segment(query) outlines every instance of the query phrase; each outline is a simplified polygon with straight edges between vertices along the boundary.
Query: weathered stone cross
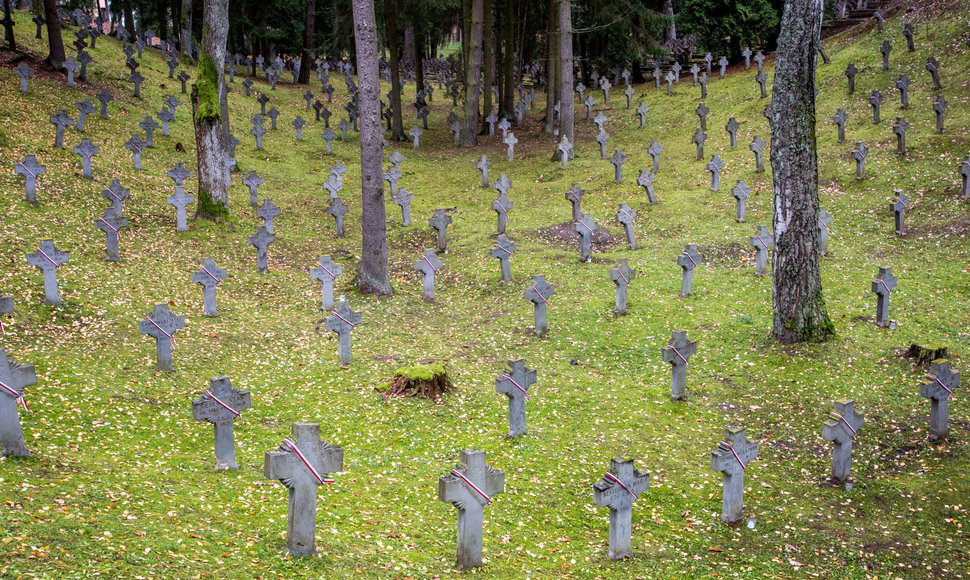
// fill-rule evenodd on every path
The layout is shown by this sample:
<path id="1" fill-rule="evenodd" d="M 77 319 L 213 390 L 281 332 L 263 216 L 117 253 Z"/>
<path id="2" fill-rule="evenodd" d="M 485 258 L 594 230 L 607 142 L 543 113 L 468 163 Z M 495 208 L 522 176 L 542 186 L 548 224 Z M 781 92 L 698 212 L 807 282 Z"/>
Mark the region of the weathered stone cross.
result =
<path id="1" fill-rule="evenodd" d="M 488 175 L 491 164 L 487 159 L 486 155 L 482 155 L 476 164 L 476 168 L 480 170 L 481 174 L 481 183 L 482 187 L 489 187 L 489 177 Z"/>
<path id="2" fill-rule="evenodd" d="M 217 461 L 214 469 L 238 469 L 238 465 L 235 460 L 235 449 L 233 429 L 234 420 L 241 417 L 241 411 L 251 408 L 251 396 L 249 391 L 239 390 L 232 386 L 229 376 L 209 378 L 209 389 L 205 390 L 203 396 L 192 400 L 193 418 L 197 421 L 208 421 L 214 425 L 215 449 Z"/>
<path id="3" fill-rule="evenodd" d="M 724 165 L 723 161 L 716 153 L 707 165 L 707 170 L 711 172 L 712 176 L 711 191 L 719 191 L 720 176 L 720 172 Z"/>
<path id="4" fill-rule="evenodd" d="M 849 399 L 835 402 L 835 408 L 823 423 L 822 432 L 822 438 L 834 442 L 832 460 L 832 478 L 840 483 L 850 476 L 852 443 L 855 439 L 858 431 L 864 423 L 864 416 L 855 411 L 855 402 Z"/>
<path id="5" fill-rule="evenodd" d="M 281 211 L 278 207 L 273 204 L 272 200 L 267 198 L 256 212 L 256 215 L 264 220 L 264 225 L 269 233 L 274 234 L 274 219 L 280 215 Z"/>
<path id="6" fill-rule="evenodd" d="M 593 234 L 598 227 L 590 217 L 588 213 L 584 213 L 578 221 L 574 225 L 574 230 L 580 237 L 580 262 L 586 262 L 590 261 L 591 246 L 591 242 Z"/>
<path id="7" fill-rule="evenodd" d="M 617 149 L 609 160 L 614 166 L 614 179 L 615 183 L 622 183 L 622 167 L 628 158 L 624 153 L 622 149 Z"/>
<path id="8" fill-rule="evenodd" d="M 866 143 L 862 141 L 856 142 L 856 149 L 852 151 L 851 156 L 856 162 L 856 180 L 862 180 L 865 176 L 865 163 L 868 153 L 868 149 Z"/>
<path id="9" fill-rule="evenodd" d="M 694 269 L 703 260 L 703 256 L 697 252 L 697 246 L 689 243 L 681 254 L 675 261 L 683 268 L 680 297 L 690 296 Z"/>
<path id="10" fill-rule="evenodd" d="M 32 453 L 26 448 L 16 404 L 21 403 L 26 411 L 27 407 L 23 394 L 26 386 L 35 385 L 37 381 L 33 365 L 26 365 L 18 363 L 8 357 L 5 349 L 0 347 L 0 456 L 14 455 L 29 457 Z"/>
<path id="11" fill-rule="evenodd" d="M 26 155 L 23 160 L 15 164 L 15 172 L 25 177 L 25 190 L 26 200 L 31 203 L 36 203 L 36 193 L 37 177 L 42 174 L 46 173 L 46 167 L 38 163 L 34 155 Z"/>
<path id="12" fill-rule="evenodd" d="M 629 282 L 633 280 L 636 276 L 636 271 L 629 266 L 628 259 L 624 258 L 617 260 L 617 265 L 610 272 L 610 278 L 616 285 L 615 311 L 619 315 L 625 315 L 627 312 L 627 295 Z"/>
<path id="13" fill-rule="evenodd" d="M 125 147 L 131 151 L 133 155 L 134 168 L 137 170 L 141 170 L 141 153 L 146 145 L 145 141 L 141 139 L 140 135 L 133 133 L 129 140 L 125 143 Z"/>
<path id="14" fill-rule="evenodd" d="M 265 226 L 258 226 L 256 232 L 248 238 L 248 244 L 254 246 L 257 250 L 257 266 L 260 273 L 268 273 L 268 257 L 267 252 L 269 244 L 273 243 L 276 239 L 275 235 L 270 233 Z"/>
<path id="15" fill-rule="evenodd" d="M 725 437 L 711 454 L 711 468 L 723 474 L 722 512 L 720 520 L 730 523 L 742 519 L 743 499 L 743 475 L 750 462 L 758 456 L 758 442 L 750 441 L 746 439 L 744 427 L 727 427 Z"/>
<path id="16" fill-rule="evenodd" d="M 904 235 L 905 229 L 905 214 L 910 198 L 905 194 L 903 190 L 897 189 L 894 192 L 894 198 L 889 207 L 890 211 L 894 212 L 895 222 L 895 233 L 898 235 Z"/>
<path id="17" fill-rule="evenodd" d="M 334 263 L 329 256 L 324 255 L 319 258 L 320 265 L 310 271 L 310 277 L 322 282 L 322 310 L 332 310 L 334 306 L 334 301 L 333 294 L 336 277 L 342 273 L 342 267 L 338 264 Z"/>
<path id="18" fill-rule="evenodd" d="M 889 326 L 889 299 L 892 292 L 897 284 L 897 279 L 892 273 L 890 267 L 879 267 L 876 278 L 872 283 L 872 292 L 877 295 L 876 320 L 877 327 L 885 327 Z"/>
<path id="19" fill-rule="evenodd" d="M 660 145 L 658 141 L 653 140 L 647 150 L 652 159 L 652 172 L 655 174 L 659 172 L 659 156 L 663 149 L 662 145 Z"/>
<path id="20" fill-rule="evenodd" d="M 103 216 L 94 220 L 95 227 L 105 232 L 106 236 L 106 250 L 107 256 L 106 261 L 113 262 L 119 262 L 118 247 L 120 236 L 120 229 L 128 225 L 126 218 L 114 211 L 113 207 L 104 209 Z"/>
<path id="21" fill-rule="evenodd" d="M 819 208 L 818 227 L 819 255 L 827 255 L 827 238 L 829 231 L 829 225 L 834 217 L 823 208 Z"/>
<path id="22" fill-rule="evenodd" d="M 946 359 L 938 359 L 931 362 L 930 371 L 926 376 L 928 382 L 920 386 L 920 396 L 931 399 L 930 428 L 929 441 L 935 441 L 945 437 L 948 432 L 948 401 L 953 395 L 953 390 L 960 385 L 960 374 L 950 370 L 950 361 Z"/>
<path id="23" fill-rule="evenodd" d="M 637 215 L 636 210 L 631 208 L 625 203 L 621 203 L 614 219 L 624 227 L 625 234 L 629 249 L 633 250 L 637 249 L 637 244 L 634 226 L 634 221 Z"/>
<path id="24" fill-rule="evenodd" d="M 756 168 L 756 172 L 759 173 L 764 172 L 763 152 L 767 144 L 759 135 L 756 135 L 748 148 L 755 154 Z"/>
<path id="25" fill-rule="evenodd" d="M 423 299 L 431 302 L 434 298 L 434 287 L 435 277 L 443 266 L 443 261 L 430 249 L 425 249 L 422 257 L 414 262 L 414 268 L 418 271 L 424 274 L 423 281 Z"/>
<path id="26" fill-rule="evenodd" d="M 148 315 L 139 324 L 140 333 L 154 337 L 156 341 L 157 364 L 158 370 L 174 371 L 171 348 L 174 344 L 174 334 L 180 329 L 185 328 L 185 318 L 170 312 L 168 303 L 157 303 L 154 308 L 153 312 Z"/>
<path id="27" fill-rule="evenodd" d="M 737 141 L 737 132 L 740 126 L 738 122 L 735 117 L 731 117 L 725 127 L 726 131 L 729 133 L 730 139 L 730 148 L 733 149 L 736 147 Z"/>
<path id="28" fill-rule="evenodd" d="M 500 187 L 500 182 L 496 182 L 495 188 L 499 190 L 498 198 L 491 203 L 491 207 L 497 214 L 497 234 L 505 234 L 507 225 L 509 221 L 508 212 L 513 208 L 514 203 L 508 199 L 507 194 L 508 188 L 504 187 Z"/>
<path id="29" fill-rule="evenodd" d="M 342 201 L 338 196 L 331 203 L 326 212 L 335 218 L 335 232 L 336 236 L 341 237 L 344 235 L 344 216 L 347 212 L 349 208 Z"/>
<path id="30" fill-rule="evenodd" d="M 51 240 L 43 240 L 36 252 L 27 255 L 27 264 L 41 269 L 43 273 L 45 297 L 45 304 L 52 305 L 58 305 L 62 303 L 58 293 L 56 272 L 60 265 L 69 261 L 69 253 L 56 249 Z"/>
<path id="31" fill-rule="evenodd" d="M 512 438 L 527 433 L 525 421 L 525 402 L 530 398 L 529 387 L 537 381 L 537 372 L 527 368 L 523 360 L 519 359 L 514 361 L 508 361 L 511 372 L 504 373 L 495 380 L 496 393 L 505 394 L 508 398 L 509 431 L 507 437 Z"/>
<path id="32" fill-rule="evenodd" d="M 731 192 L 732 196 L 736 198 L 736 221 L 740 223 L 746 221 L 746 200 L 750 193 L 750 189 L 746 184 L 743 179 L 739 179 L 732 188 Z"/>
<path id="33" fill-rule="evenodd" d="M 336 309 L 332 311 L 331 316 L 326 319 L 325 324 L 325 329 L 335 332 L 338 336 L 338 360 L 341 365 L 348 365 L 352 363 L 351 332 L 362 320 L 362 315 L 353 311 L 346 300 L 341 299 L 336 305 Z"/>
<path id="34" fill-rule="evenodd" d="M 227 276 L 227 272 L 217 266 L 213 258 L 208 257 L 203 260 L 201 269 L 192 273 L 192 282 L 202 285 L 203 289 L 203 304 L 204 316 L 211 317 L 218 317 L 216 297 L 216 288 Z"/>
<path id="35" fill-rule="evenodd" d="M 92 179 L 92 173 L 91 158 L 100 151 L 99 146 L 93 145 L 88 138 L 83 138 L 80 144 L 73 148 L 73 152 L 81 156 L 83 177 L 88 179 Z"/>
<path id="36" fill-rule="evenodd" d="M 683 400 L 686 396 L 686 370 L 689 358 L 697 351 L 697 342 L 687 339 L 687 330 L 674 330 L 672 336 L 671 342 L 662 348 L 662 361 L 672 364 L 671 393 L 674 400 Z"/>
<path id="37" fill-rule="evenodd" d="M 593 485 L 593 500 L 596 505 L 610 507 L 609 545 L 608 556 L 612 559 L 617 560 L 632 555 L 631 543 L 632 525 L 632 503 L 638 499 L 640 494 L 648 490 L 650 474 L 641 472 L 634 467 L 634 459 L 613 458 L 609 470 L 600 482 Z"/>
<path id="38" fill-rule="evenodd" d="M 553 286 L 546 281 L 544 275 L 532 276 L 533 284 L 524 291 L 524 298 L 534 303 L 534 334 L 541 336 L 546 332 L 547 326 L 547 312 L 548 300 L 555 292 Z"/>
<path id="39" fill-rule="evenodd" d="M 703 160 L 704 156 L 704 144 L 707 138 L 707 136 L 701 128 L 698 128 L 692 137 L 692 141 L 696 146 L 696 157 L 698 161 Z"/>
<path id="40" fill-rule="evenodd" d="M 772 237 L 768 230 L 768 226 L 757 226 L 757 233 L 749 239 L 750 245 L 755 248 L 756 258 L 756 277 L 764 277 L 767 273 L 767 269 L 768 253 L 773 244 Z"/>
<path id="41" fill-rule="evenodd" d="M 579 184 L 574 182 L 570 188 L 565 194 L 565 199 L 571 203 L 573 221 L 579 221 L 582 217 L 581 203 L 582 199 L 585 195 L 585 191 L 580 188 Z"/>
<path id="42" fill-rule="evenodd" d="M 459 509 L 457 548 L 457 564 L 460 569 L 470 569 L 482 565 L 483 508 L 492 502 L 492 496 L 504 492 L 504 473 L 489 466 L 486 462 L 486 452 L 478 450 L 462 450 L 461 455 L 461 465 L 451 470 L 450 475 L 439 478 L 438 497 L 440 501 L 453 504 Z"/>
<path id="43" fill-rule="evenodd" d="M 437 242 L 439 251 L 448 254 L 447 245 L 447 226 L 453 222 L 451 216 L 447 215 L 445 209 L 436 209 L 433 216 L 428 222 L 429 226 L 437 230 Z"/>

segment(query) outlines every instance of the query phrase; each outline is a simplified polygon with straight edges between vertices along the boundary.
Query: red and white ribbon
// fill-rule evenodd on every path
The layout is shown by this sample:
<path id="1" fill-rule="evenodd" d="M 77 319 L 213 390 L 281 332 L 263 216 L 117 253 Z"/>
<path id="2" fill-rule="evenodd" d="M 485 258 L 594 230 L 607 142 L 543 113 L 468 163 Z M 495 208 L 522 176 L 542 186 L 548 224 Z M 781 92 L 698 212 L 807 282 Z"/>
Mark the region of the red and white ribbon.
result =
<path id="1" fill-rule="evenodd" d="M 473 483 L 463 474 L 456 469 L 452 469 L 451 474 L 457 477 L 462 480 L 467 484 L 485 500 L 487 504 L 491 504 L 492 502 L 491 498 L 484 492 Z"/>
<path id="2" fill-rule="evenodd" d="M 5 329 L 4 329 L 2 321 L 0 321 L 0 334 L 5 337 L 6 336 Z"/>
<path id="3" fill-rule="evenodd" d="M 618 268 L 614 268 L 614 270 L 620 277 L 623 281 L 624 283 L 628 284 L 629 282 L 627 278 L 623 275 L 622 271 Z"/>
<path id="4" fill-rule="evenodd" d="M 102 218 L 100 217 L 97 219 L 109 227 L 116 236 L 117 239 L 120 240 L 120 233 L 118 229 L 116 228 L 111 224 Z"/>
<path id="5" fill-rule="evenodd" d="M 625 215 L 631 221 L 635 219 L 635 216 L 625 210 L 619 208 L 619 212 Z"/>
<path id="6" fill-rule="evenodd" d="M 170 334 L 163 329 L 153 320 L 149 317 L 146 317 L 146 321 L 147 320 L 168 338 L 172 341 L 172 345 L 176 347 L 176 344 L 174 336 Z"/>
<path id="7" fill-rule="evenodd" d="M 341 315 L 334 311 L 332 314 L 347 324 L 351 326 L 351 328 L 355 328 L 356 326 L 355 324 L 344 318 Z"/>
<path id="8" fill-rule="evenodd" d="M 334 483 L 336 480 L 329 478 L 323 478 L 310 463 L 293 441 L 288 438 L 284 439 L 284 443 L 289 446 L 312 474 L 319 484 L 330 483 Z"/>
<path id="9" fill-rule="evenodd" d="M 526 399 L 530 398 L 528 391 L 517 383 L 514 379 L 506 374 L 501 374 L 501 378 L 509 381 L 525 395 Z"/>
<path id="10" fill-rule="evenodd" d="M 202 266 L 202 270 L 214 280 L 215 280 L 217 285 L 221 283 L 221 280 L 219 279 L 214 275 L 204 266 Z"/>
<path id="11" fill-rule="evenodd" d="M 500 200 L 496 200 L 497 205 L 498 204 L 506 218 L 506 221 L 509 223 L 510 219 L 508 215 L 508 210 Z"/>
<path id="12" fill-rule="evenodd" d="M 241 418 L 241 413 L 235 410 L 229 406 L 213 394 L 210 390 L 206 389 L 204 393 L 222 407 L 227 410 L 233 414 L 238 418 Z"/>
<path id="13" fill-rule="evenodd" d="M 112 197 L 120 203 L 123 211 L 125 208 L 125 198 L 120 197 L 113 192 L 109 188 L 104 191 L 106 192 Z"/>
<path id="14" fill-rule="evenodd" d="M 826 223 L 819 218 L 819 222 L 825 229 L 827 233 L 829 230 L 829 228 Z"/>
<path id="15" fill-rule="evenodd" d="M 18 166 L 20 167 L 30 175 L 30 176 L 36 180 L 37 176 L 37 175 L 32 172 L 28 169 L 26 165 L 21 162 L 18 162 Z"/>
<path id="16" fill-rule="evenodd" d="M 950 395 L 952 396 L 953 393 L 951 389 L 946 386 L 937 376 L 931 374 L 927 374 L 925 378 L 933 380 L 938 384 Z"/>
<path id="17" fill-rule="evenodd" d="M 663 348 L 673 350 L 678 357 L 684 362 L 685 366 L 689 366 L 688 360 L 682 356 L 677 349 L 672 345 L 667 345 Z"/>
<path id="18" fill-rule="evenodd" d="M 16 400 L 16 401 L 21 403 L 26 411 L 29 412 L 25 399 L 22 393 L 19 393 L 15 390 L 8 386 L 2 382 L 0 382 L 0 387 L 1 387 L 12 395 Z"/>
<path id="19" fill-rule="evenodd" d="M 544 303 L 548 306 L 548 302 L 546 298 L 538 291 L 534 285 L 529 287 L 532 289 L 542 301 Z"/>
<path id="20" fill-rule="evenodd" d="M 436 275 L 439 273 L 438 269 L 431 263 L 427 256 L 422 257 L 424 260 Z"/>
<path id="21" fill-rule="evenodd" d="M 891 294 L 892 290 L 888 287 L 883 279 L 877 279 L 876 281 L 880 283 L 886 289 L 887 293 Z"/>
<path id="22" fill-rule="evenodd" d="M 38 250 L 48 261 L 54 265 L 56 269 L 59 269 L 59 264 L 58 264 L 51 259 L 42 249 L 38 248 Z"/>
<path id="23" fill-rule="evenodd" d="M 841 420 L 844 425 L 849 429 L 852 435 L 852 439 L 855 440 L 857 432 L 845 418 L 841 415 L 833 412 L 836 417 Z"/>
<path id="24" fill-rule="evenodd" d="M 760 234 L 759 234 L 756 236 L 758 239 L 763 245 L 766 251 L 769 247 L 768 243 L 764 241 Z"/>
<path id="25" fill-rule="evenodd" d="M 593 230 L 582 221 L 575 222 L 587 229 L 588 233 L 589 232 L 591 236 L 593 232 Z"/>
<path id="26" fill-rule="evenodd" d="M 721 445 L 726 446 L 731 452 L 739 464 L 742 468 L 742 470 L 746 470 L 746 465 L 743 463 L 731 444 L 725 441 L 721 441 Z"/>
<path id="27" fill-rule="evenodd" d="M 634 497 L 634 500 L 638 499 L 638 495 L 634 492 L 628 487 L 617 477 L 611 473 L 608 472 L 604 474 L 604 479 L 608 479 L 614 482 L 620 486 L 628 492 Z"/>
<path id="28" fill-rule="evenodd" d="M 684 251 L 683 253 L 682 251 L 682 255 L 688 258 L 695 267 L 696 267 L 697 264 L 688 252 Z"/>
<path id="29" fill-rule="evenodd" d="M 511 257 L 512 256 L 512 252 L 507 249 L 503 246 L 499 244 L 496 244 L 496 248 L 500 249 Z"/>

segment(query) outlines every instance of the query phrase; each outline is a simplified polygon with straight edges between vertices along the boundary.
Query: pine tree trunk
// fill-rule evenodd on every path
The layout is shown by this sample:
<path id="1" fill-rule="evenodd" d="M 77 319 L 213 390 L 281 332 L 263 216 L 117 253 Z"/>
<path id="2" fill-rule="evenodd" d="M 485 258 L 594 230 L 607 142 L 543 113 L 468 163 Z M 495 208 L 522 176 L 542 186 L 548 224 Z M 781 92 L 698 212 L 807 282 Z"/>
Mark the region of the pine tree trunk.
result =
<path id="1" fill-rule="evenodd" d="M 486 118 L 492 111 L 493 107 L 492 96 L 492 90 L 494 75 L 494 66 L 493 43 L 494 31 L 493 26 L 494 0 L 484 0 L 483 10 L 484 14 L 482 42 L 483 62 L 483 82 L 481 92 L 483 101 L 482 112 L 482 119 Z M 487 123 L 482 122 L 480 134 L 488 134 Z"/>
<path id="2" fill-rule="evenodd" d="M 6 41 L 10 50 L 16 50 L 16 40 L 13 29 L 14 23 L 12 10 L 10 4 L 10 0 L 3 0 L 4 4 L 3 8 L 4 10 L 4 24 Z"/>
<path id="3" fill-rule="evenodd" d="M 426 39 L 420 28 L 416 29 L 415 40 L 415 61 L 414 65 L 415 75 L 415 91 L 418 92 L 425 90 L 424 73 L 424 62 L 426 47 Z"/>
<path id="4" fill-rule="evenodd" d="M 155 13 L 158 25 L 158 29 L 156 33 L 159 39 L 164 40 L 168 40 L 168 29 L 167 6 L 166 0 L 155 0 Z"/>
<path id="5" fill-rule="evenodd" d="M 461 135 L 461 146 L 466 147 L 476 146 L 479 120 L 479 107 L 481 84 L 483 19 L 484 17 L 483 0 L 472 0 L 469 45 L 469 61 L 465 71 L 465 89 L 464 120 Z"/>
<path id="6" fill-rule="evenodd" d="M 301 65 L 298 77 L 298 84 L 309 84 L 310 74 L 310 70 L 312 66 L 310 51 L 313 47 L 314 36 L 315 32 L 315 21 L 316 5 L 314 0 L 308 0 L 306 6 L 303 44 L 303 48 L 301 56 Z"/>
<path id="7" fill-rule="evenodd" d="M 513 70 L 515 50 L 514 31 L 514 9 L 513 0 L 505 0 L 503 34 L 504 38 L 503 47 L 503 82 L 504 86 L 501 105 L 502 114 L 509 118 L 515 119 L 514 104 L 514 77 Z"/>
<path id="8" fill-rule="evenodd" d="M 574 137 L 573 98 L 573 50 L 571 12 L 571 2 L 567 0 L 560 0 L 559 5 L 560 57 L 561 67 L 560 71 L 561 79 L 560 106 L 560 137 L 565 136 L 571 143 L 575 143 Z"/>
<path id="9" fill-rule="evenodd" d="M 132 0 L 123 0 L 124 24 L 126 31 L 129 35 L 129 41 L 134 42 L 135 29 L 132 8 Z"/>
<path id="10" fill-rule="evenodd" d="M 389 280 L 385 206 L 383 186 L 383 143 L 380 110 L 380 85 L 376 26 L 373 0 L 352 0 L 359 90 L 358 95 L 360 139 L 361 144 L 362 216 L 362 251 L 357 283 L 362 294 L 389 295 L 393 293 Z"/>
<path id="11" fill-rule="evenodd" d="M 62 68 L 66 58 L 62 39 L 60 21 L 57 14 L 57 9 L 56 0 L 43 0 L 48 37 L 49 49 L 49 54 L 47 61 L 52 67 L 58 70 Z"/>
<path id="12" fill-rule="evenodd" d="M 558 0 L 549 0 L 546 36 L 546 116 L 544 129 L 546 133 L 552 134 L 555 127 L 555 116 L 554 109 L 558 95 L 556 91 L 557 81 L 557 62 L 559 57 L 558 13 Z"/>
<path id="13" fill-rule="evenodd" d="M 392 131 L 391 140 L 400 142 L 406 140 L 403 125 L 400 78 L 400 57 L 401 53 L 400 40 L 398 32 L 398 13 L 400 9 L 398 0 L 385 0 L 385 15 L 386 31 L 390 56 L 389 61 L 391 76 L 391 93 Z"/>
<path id="14" fill-rule="evenodd" d="M 773 306 L 773 336 L 783 343 L 824 341 L 835 333 L 827 314 L 823 300 L 819 266 L 817 228 L 819 207 L 818 196 L 818 173 L 816 144 L 815 83 L 816 54 L 822 18 L 822 3 L 817 0 L 788 0 L 783 13 L 772 91 L 771 116 L 772 138 L 770 155 L 773 174 L 774 203 Z"/>
<path id="15" fill-rule="evenodd" d="M 228 12 L 228 0 L 204 0 L 202 40 L 196 82 L 193 86 L 191 96 L 195 129 L 199 187 L 196 214 L 196 218 L 213 219 L 224 217 L 228 214 L 228 190 L 229 182 L 225 164 L 228 157 L 228 134 L 229 130 L 226 94 L 224 83 L 224 64 L 229 25 Z"/>
<path id="16" fill-rule="evenodd" d="M 192 13 L 193 11 L 192 0 L 181 0 L 180 29 L 180 48 L 182 54 L 191 57 L 192 39 Z"/>

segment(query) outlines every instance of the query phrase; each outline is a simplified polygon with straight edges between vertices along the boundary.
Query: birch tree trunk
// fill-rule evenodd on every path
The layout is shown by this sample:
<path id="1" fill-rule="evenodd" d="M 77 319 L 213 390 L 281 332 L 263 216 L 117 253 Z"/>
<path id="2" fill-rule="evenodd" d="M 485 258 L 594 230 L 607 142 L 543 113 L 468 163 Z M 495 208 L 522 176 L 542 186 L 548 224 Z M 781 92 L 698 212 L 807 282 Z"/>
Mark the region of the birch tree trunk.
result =
<path id="1" fill-rule="evenodd" d="M 834 335 L 834 329 L 825 309 L 819 269 L 817 224 L 819 210 L 815 99 L 814 95 L 816 55 L 821 25 L 823 5 L 822 0 L 788 0 L 782 18 L 772 91 L 771 118 L 772 135 L 770 156 L 773 174 L 774 208 L 773 221 L 775 250 L 773 256 L 773 336 L 782 343 L 821 342 Z"/>
<path id="2" fill-rule="evenodd" d="M 204 0 L 202 40 L 196 82 L 193 86 L 191 97 L 196 140 L 199 187 L 196 214 L 196 218 L 213 219 L 228 216 L 228 191 L 229 181 L 226 163 L 228 156 L 228 136 L 229 132 L 228 111 L 224 81 L 224 64 L 229 25 L 228 12 L 228 0 Z"/>
<path id="3" fill-rule="evenodd" d="M 461 135 L 461 146 L 470 147 L 477 145 L 477 138 L 479 119 L 479 106 L 481 86 L 483 20 L 484 16 L 483 0 L 471 0 L 471 20 L 469 29 L 470 35 L 468 39 L 469 45 L 469 60 L 466 66 L 464 116 L 464 120 Z"/>
<path id="4" fill-rule="evenodd" d="M 374 0 L 352 0 L 359 91 L 358 97 L 361 152 L 362 248 L 361 261 L 357 282 L 359 290 L 362 294 L 389 295 L 393 293 L 389 280 L 385 206 L 383 186 L 383 144 L 380 111 L 380 85 Z"/>

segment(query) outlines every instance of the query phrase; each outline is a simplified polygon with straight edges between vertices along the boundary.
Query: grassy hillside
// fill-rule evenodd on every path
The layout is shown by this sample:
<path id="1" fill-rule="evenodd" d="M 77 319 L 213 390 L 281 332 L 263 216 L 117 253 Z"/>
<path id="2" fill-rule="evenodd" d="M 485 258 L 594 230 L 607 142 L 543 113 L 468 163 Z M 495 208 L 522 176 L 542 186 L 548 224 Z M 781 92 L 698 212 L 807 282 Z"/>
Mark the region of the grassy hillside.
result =
<path id="1" fill-rule="evenodd" d="M 969 407 L 960 392 L 950 405 L 950 439 L 927 443 L 929 403 L 917 395 L 925 372 L 900 356 L 911 343 L 949 347 L 957 371 L 970 342 L 968 204 L 959 198 L 958 163 L 970 153 L 970 109 L 966 1 L 929 4 L 887 18 L 885 33 L 858 29 L 826 41 L 832 63 L 818 67 L 821 203 L 834 217 L 822 271 L 825 299 L 839 338 L 822 345 L 779 346 L 771 340 L 771 277 L 756 278 L 749 240 L 758 225 L 771 225 L 771 173 L 756 174 L 748 145 L 756 134 L 770 141 L 754 71 L 736 65 L 709 85 L 707 158 L 716 153 L 726 161 L 719 193 L 691 144 L 700 92 L 685 74 L 671 98 L 647 84 L 634 88 L 650 110 L 644 130 L 617 88 L 604 108 L 610 147 L 629 155 L 622 184 L 613 183 L 613 166 L 599 158 L 595 125 L 577 108 L 577 157 L 565 172 L 549 160 L 554 140 L 541 132 L 543 96 L 517 133 L 516 160 L 508 163 L 500 137 L 485 137 L 474 150 L 456 149 L 446 124 L 452 101 L 437 89 L 420 151 L 401 143 L 403 186 L 414 193 L 412 227 L 402 227 L 398 207 L 387 204 L 393 298 L 358 297 L 352 285 L 360 254 L 359 144 L 354 134 L 327 157 L 319 124 L 303 106 L 304 86 L 255 84 L 283 114 L 257 152 L 249 120 L 260 108 L 236 80 L 229 98 L 232 130 L 239 141 L 228 222 L 191 221 L 189 232 L 176 233 L 168 170 L 181 160 L 192 172 L 186 191 L 196 191 L 194 140 L 188 102 L 154 49 L 141 58 L 142 99 L 133 98 L 121 48 L 114 39 L 99 38 L 87 82 L 68 89 L 63 75 L 44 72 L 21 94 L 11 63 L 0 69 L 0 186 L 5 193 L 0 224 L 0 291 L 16 300 L 0 343 L 15 360 L 35 365 L 39 384 L 26 389 L 30 413 L 20 415 L 31 458 L 0 459 L 1 577 L 240 577 L 453 576 L 457 510 L 437 500 L 437 482 L 467 449 L 486 449 L 490 464 L 506 473 L 506 489 L 485 512 L 484 572 L 499 577 L 654 577 L 687 576 L 964 577 L 970 570 L 967 524 Z M 263 453 L 278 446 L 294 421 L 318 421 L 323 438 L 345 449 L 345 470 L 319 492 L 317 559 L 285 557 L 286 489 L 263 478 Z M 651 487 L 633 507 L 633 558 L 617 563 L 606 558 L 608 510 L 593 505 L 591 487 L 619 455 L 652 473 Z M 235 425 L 238 472 L 213 471 L 212 426 L 192 421 L 191 402 L 219 374 L 253 393 L 253 406 Z M 745 511 L 758 519 L 754 530 L 720 524 L 721 475 L 709 469 L 710 453 L 729 425 L 743 425 L 760 444 L 760 456 L 745 472 Z M 317 282 L 307 275 L 323 253 L 343 264 L 338 290 L 365 319 L 354 332 L 354 364 L 338 367 L 335 336 L 324 329 Z M 852 397 L 867 420 L 854 447 L 852 492 L 829 483 L 830 444 L 819 435 L 833 401 Z M 483 152 L 511 181 L 512 284 L 502 286 L 494 257 L 494 190 L 483 190 L 474 163 Z M 400 366 L 444 362 L 458 389 L 440 404 L 414 399 L 383 401 L 378 391 Z M 517 357 L 539 372 L 526 412 L 530 435 L 507 441 L 506 398 L 494 392 L 494 379 Z M 252 169 L 266 179 L 259 192 L 282 209 L 266 275 L 256 273 L 255 250 L 245 242 L 259 223 L 241 178 Z M 174 353 L 176 373 L 154 371 L 154 341 L 138 333 L 138 323 L 160 301 L 187 318 Z M 421 301 L 421 279 L 411 265 L 436 239 L 427 222 L 435 208 L 452 208 L 451 240 L 432 304 Z M 104 234 L 92 224 L 108 204 L 100 194 L 114 178 L 131 191 L 119 265 L 104 262 Z M 140 172 L 123 144 L 171 93 L 182 101 L 171 134 L 143 153 Z M 50 117 L 107 87 L 115 93 L 107 121 L 90 114 L 84 134 L 67 130 L 64 150 L 56 149 Z M 686 329 L 699 346 L 688 371 L 688 401 L 672 402 L 662 350 L 674 329 Z M 587 191 L 583 206 L 607 233 L 588 263 L 580 263 L 564 195 L 574 181 Z M 64 306 L 44 307 L 41 274 L 24 259 L 46 238 L 72 255 L 58 273 Z M 555 284 L 546 339 L 531 335 L 532 306 L 521 297 L 535 273 Z M 210 256 L 231 275 L 218 289 L 220 318 L 203 318 L 201 290 L 190 276 Z M 336 238 L 322 185 L 335 162 L 345 163 L 346 237 Z M 900 281 L 890 301 L 894 330 L 876 328 L 871 282 L 879 266 L 891 266 Z M 895 155 L 896 78 L 904 71 L 912 81 L 907 156 Z M 620 257 L 636 268 L 627 317 L 615 317 L 609 271 Z M 654 138 L 664 145 L 654 207 L 634 181 Z M 939 57 L 947 110 L 945 135 L 935 134 L 931 83 L 924 62 Z M 689 298 L 679 298 L 680 269 L 673 261 L 688 242 L 704 254 Z M 34 206 L 23 201 L 23 179 L 12 166 L 27 153 L 46 166 Z M 38 68 L 47 48 L 24 13 L 17 13 L 17 39 Z M 628 251 L 613 216 L 622 201 L 636 209 L 640 250 Z M 911 196 L 907 235 L 896 237 L 888 205 L 895 188 Z M 84 135 L 102 148 L 89 181 L 71 150 Z M 746 223 L 736 223 L 730 188 L 740 178 L 751 187 Z M 871 148 L 866 179 L 857 182 L 850 152 L 861 139 Z M 872 125 L 867 96 L 878 87 L 885 96 L 882 124 Z M 838 144 L 831 117 L 840 106 L 848 112 L 847 142 Z M 335 124 L 348 98 L 341 77 L 333 76 Z M 894 43 L 890 71 L 882 72 L 878 48 L 886 37 Z M 917 51 L 908 53 L 901 32 L 904 19 L 916 27 Z M 844 71 L 850 61 L 860 69 L 854 95 L 847 97 Z M 734 151 L 723 128 L 732 115 L 742 124 Z M 309 122 L 300 144 L 290 123 L 298 113 Z"/>

